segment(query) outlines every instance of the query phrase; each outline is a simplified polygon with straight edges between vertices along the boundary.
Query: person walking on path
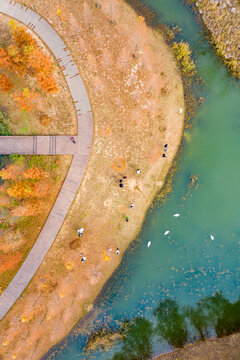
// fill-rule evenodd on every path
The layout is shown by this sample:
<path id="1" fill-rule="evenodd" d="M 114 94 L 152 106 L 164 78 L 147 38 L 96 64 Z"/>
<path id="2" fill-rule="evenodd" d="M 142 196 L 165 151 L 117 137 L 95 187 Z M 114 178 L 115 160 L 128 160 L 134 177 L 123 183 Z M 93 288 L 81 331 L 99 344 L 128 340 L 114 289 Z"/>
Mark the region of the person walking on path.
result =
<path id="1" fill-rule="evenodd" d="M 81 262 L 85 262 L 87 258 L 88 257 L 83 256 L 81 260 Z"/>
<path id="2" fill-rule="evenodd" d="M 116 250 L 116 254 L 119 255 L 120 253 L 120 251 L 118 247 Z"/>
<path id="3" fill-rule="evenodd" d="M 135 205 L 132 203 L 130 205 L 130 209 L 132 209 Z"/>
<path id="4" fill-rule="evenodd" d="M 71 137 L 72 142 L 75 144 L 76 144 L 76 142 L 74 138 L 75 137 Z"/>
<path id="5" fill-rule="evenodd" d="M 78 229 L 77 233 L 78 231 L 78 236 L 81 237 L 84 231 L 84 228 L 82 228 Z"/>

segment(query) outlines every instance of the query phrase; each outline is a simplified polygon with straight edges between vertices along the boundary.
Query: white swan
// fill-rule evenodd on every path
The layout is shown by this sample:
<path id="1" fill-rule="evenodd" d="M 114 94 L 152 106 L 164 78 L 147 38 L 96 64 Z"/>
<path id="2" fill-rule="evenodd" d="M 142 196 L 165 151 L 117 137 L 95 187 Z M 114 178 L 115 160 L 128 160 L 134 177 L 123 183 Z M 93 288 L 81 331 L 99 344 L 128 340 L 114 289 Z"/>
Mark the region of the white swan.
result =
<path id="1" fill-rule="evenodd" d="M 181 214 L 175 214 L 172 216 L 177 217 L 181 216 L 179 215 Z"/>
<path id="2" fill-rule="evenodd" d="M 167 235 L 171 232 L 168 230 L 164 232 L 164 235 Z"/>
<path id="3" fill-rule="evenodd" d="M 210 236 L 211 240 L 214 240 L 215 238 L 211 233 Z"/>
<path id="4" fill-rule="evenodd" d="M 150 247 L 151 245 L 151 241 L 148 241 L 147 247 Z"/>

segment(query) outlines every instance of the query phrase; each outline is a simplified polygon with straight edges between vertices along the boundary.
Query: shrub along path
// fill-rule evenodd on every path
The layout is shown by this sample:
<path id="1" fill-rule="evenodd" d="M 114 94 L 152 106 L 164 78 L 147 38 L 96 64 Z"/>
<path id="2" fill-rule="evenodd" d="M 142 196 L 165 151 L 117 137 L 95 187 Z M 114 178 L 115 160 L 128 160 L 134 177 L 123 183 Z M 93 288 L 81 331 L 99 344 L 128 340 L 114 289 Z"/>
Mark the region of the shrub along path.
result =
<path id="1" fill-rule="evenodd" d="M 2 136 L 0 139 L 0 154 L 43 154 L 47 155 L 58 154 L 73 154 L 72 162 L 65 180 L 54 205 L 43 228 L 29 254 L 17 273 L 0 297 L 0 320 L 3 318 L 27 286 L 43 260 L 58 233 L 78 190 L 87 167 L 92 144 L 93 128 L 93 123 L 90 103 L 82 80 L 77 67 L 66 45 L 56 31 L 51 27 L 49 23 L 32 10 L 11 0 L 0 0 L 0 12 L 9 16 L 25 24 L 41 38 L 52 52 L 61 68 L 64 75 L 74 102 L 78 124 L 78 134 L 75 136 L 76 144 L 73 144 L 69 136 Z"/>

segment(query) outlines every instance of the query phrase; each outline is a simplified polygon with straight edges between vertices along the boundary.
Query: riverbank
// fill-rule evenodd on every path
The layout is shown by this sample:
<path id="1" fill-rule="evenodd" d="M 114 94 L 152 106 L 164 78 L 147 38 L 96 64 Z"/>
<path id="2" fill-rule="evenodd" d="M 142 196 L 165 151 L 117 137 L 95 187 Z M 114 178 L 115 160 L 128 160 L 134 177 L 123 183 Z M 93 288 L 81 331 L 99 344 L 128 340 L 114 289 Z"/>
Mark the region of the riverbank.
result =
<path id="1" fill-rule="evenodd" d="M 23 1 L 28 6 L 33 5 L 35 10 L 50 22 L 63 38 L 75 59 L 88 91 L 94 116 L 95 135 L 93 147 L 87 172 L 66 220 L 52 247 L 31 283 L 21 297 L 1 322 L 0 353 L 3 359 L 38 359 L 52 346 L 68 333 L 77 321 L 91 309 L 95 298 L 118 265 L 125 250 L 140 230 L 145 214 L 155 195 L 161 188 L 181 142 L 184 120 L 184 97 L 181 77 L 172 54 L 162 37 L 146 25 L 143 17 L 137 16 L 130 6 L 119 0 L 100 2 L 96 8 L 95 2 L 55 1 L 40 1 Z M 82 237 L 77 237 L 77 230 L 80 226 L 85 229 Z M 162 157 L 166 142 L 168 145 L 167 158 Z M 123 182 L 123 187 L 119 187 L 119 180 L 126 176 Z M 81 263 L 81 256 L 86 256 L 86 263 Z M 120 250 L 120 255 L 115 254 L 117 246 Z M 131 202 L 136 206 L 130 210 Z M 141 174 L 137 173 L 137 168 L 141 169 Z"/>
<path id="2" fill-rule="evenodd" d="M 239 333 L 219 339 L 215 339 L 207 340 L 203 342 L 192 344 L 186 346 L 182 349 L 176 350 L 170 353 L 161 355 L 154 358 L 154 360 L 207 360 L 221 360 L 225 359 L 230 360 L 238 360 L 240 351 L 240 333 Z"/>
<path id="3" fill-rule="evenodd" d="M 210 42 L 213 46 L 217 54 L 222 60 L 232 74 L 239 79 L 240 77 L 240 65 L 239 61 L 240 51 L 239 47 L 240 27 L 240 6 L 238 0 L 221 0 L 223 1 L 215 0 L 188 0 L 187 3 L 193 3 L 200 17 L 208 32 Z"/>

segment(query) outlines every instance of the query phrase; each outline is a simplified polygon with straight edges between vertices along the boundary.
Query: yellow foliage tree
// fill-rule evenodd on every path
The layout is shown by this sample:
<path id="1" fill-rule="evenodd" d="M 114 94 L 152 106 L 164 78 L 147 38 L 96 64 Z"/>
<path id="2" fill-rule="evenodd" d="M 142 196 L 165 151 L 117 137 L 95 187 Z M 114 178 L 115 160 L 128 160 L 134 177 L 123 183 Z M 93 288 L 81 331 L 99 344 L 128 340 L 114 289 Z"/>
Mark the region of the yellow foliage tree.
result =
<path id="1" fill-rule="evenodd" d="M 11 197 L 17 198 L 20 199 L 31 197 L 35 196 L 33 194 L 32 186 L 33 184 L 26 181 L 20 181 L 16 183 L 11 187 L 7 189 L 7 194 Z"/>

